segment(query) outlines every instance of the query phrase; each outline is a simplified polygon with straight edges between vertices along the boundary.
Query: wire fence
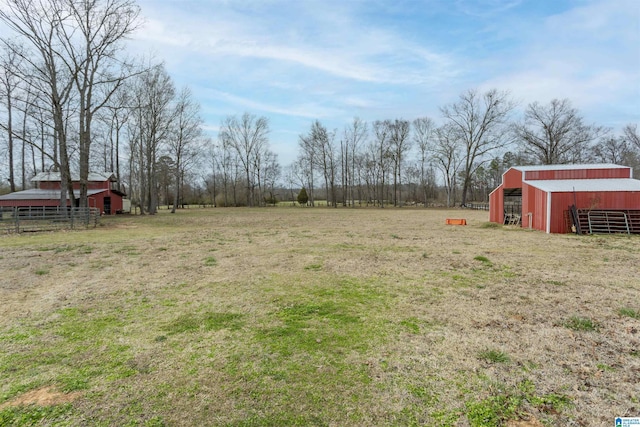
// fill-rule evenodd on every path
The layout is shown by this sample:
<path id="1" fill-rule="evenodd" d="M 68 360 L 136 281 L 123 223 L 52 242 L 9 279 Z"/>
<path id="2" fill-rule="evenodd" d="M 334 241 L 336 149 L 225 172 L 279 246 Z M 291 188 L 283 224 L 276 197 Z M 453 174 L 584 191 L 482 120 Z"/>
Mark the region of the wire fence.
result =
<path id="1" fill-rule="evenodd" d="M 100 216 L 100 211 L 96 208 L 58 207 L 43 206 L 41 207 L 0 207 L 0 228 L 5 230 L 6 233 L 19 233 L 24 232 L 47 231 L 62 229 L 95 228 L 99 222 Z"/>

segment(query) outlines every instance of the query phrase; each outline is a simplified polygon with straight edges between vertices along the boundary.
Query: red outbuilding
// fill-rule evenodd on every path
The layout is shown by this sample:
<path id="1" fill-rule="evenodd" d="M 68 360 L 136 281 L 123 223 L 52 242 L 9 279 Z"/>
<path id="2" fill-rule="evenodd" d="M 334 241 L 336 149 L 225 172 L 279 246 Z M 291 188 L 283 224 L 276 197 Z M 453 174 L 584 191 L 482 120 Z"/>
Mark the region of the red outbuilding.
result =
<path id="1" fill-rule="evenodd" d="M 35 183 L 36 188 L 7 194 L 0 197 L 0 207 L 37 207 L 60 206 L 60 198 L 61 180 L 59 172 L 43 172 L 36 175 L 31 181 Z M 120 188 L 118 181 L 113 173 L 107 172 L 103 173 L 90 173 L 88 177 L 88 206 L 97 208 L 104 214 L 115 214 L 123 211 L 123 198 L 127 195 Z M 74 190 L 73 201 L 67 196 L 67 206 L 77 206 L 79 197 L 79 177 L 72 177 L 72 181 Z"/>
<path id="2" fill-rule="evenodd" d="M 550 233 L 564 233 L 572 231 L 571 212 L 618 212 L 625 217 L 640 215 L 640 180 L 632 179 L 632 171 L 630 167 L 611 164 L 585 164 L 581 165 L 549 165 L 512 167 L 502 175 L 502 184 L 489 195 L 490 209 L 490 221 L 500 223 L 520 223 L 522 227 L 540 230 Z"/>

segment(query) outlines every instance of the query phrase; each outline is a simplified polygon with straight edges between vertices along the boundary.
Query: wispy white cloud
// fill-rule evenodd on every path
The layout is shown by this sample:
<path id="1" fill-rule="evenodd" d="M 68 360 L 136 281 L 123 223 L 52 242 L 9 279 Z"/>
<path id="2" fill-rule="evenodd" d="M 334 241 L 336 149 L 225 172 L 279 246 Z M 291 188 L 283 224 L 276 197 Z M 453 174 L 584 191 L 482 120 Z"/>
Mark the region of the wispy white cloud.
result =
<path id="1" fill-rule="evenodd" d="M 403 39 L 398 35 L 386 30 L 366 25 L 350 18 L 347 10 L 338 19 L 336 13 L 324 7 L 317 7 L 312 14 L 307 11 L 306 17 L 313 15 L 312 30 L 305 29 L 306 23 L 298 25 L 292 24 L 290 29 L 282 31 L 273 31 L 279 20 L 270 21 L 269 17 L 256 21 L 255 17 L 233 13 L 231 17 L 224 14 L 218 18 L 214 15 L 199 18 L 195 17 L 196 22 L 191 21 L 185 22 L 179 17 L 173 17 L 171 26 L 162 22 L 157 18 L 149 19 L 144 31 L 138 38 L 151 45 L 161 44 L 170 49 L 191 50 L 195 54 L 202 55 L 204 59 L 230 61 L 248 59 L 282 62 L 326 73 L 333 76 L 363 82 L 393 84 L 437 83 L 448 75 L 447 69 L 451 62 L 447 55 Z M 233 26 L 228 23 L 229 18 L 233 19 Z M 317 28 L 325 26 L 320 33 Z"/>
<path id="2" fill-rule="evenodd" d="M 456 9 L 464 14 L 479 18 L 485 18 L 497 15 L 514 8 L 521 4 L 523 0 L 513 0 L 509 1 L 505 0 L 478 0 L 471 2 L 467 0 L 456 0 L 454 3 Z"/>
<path id="3" fill-rule="evenodd" d="M 640 113 L 640 102 L 630 106 L 623 99 L 634 96 L 640 100 L 640 10 L 636 1 L 593 1 L 593 2 L 550 16 L 535 26 L 523 29 L 524 35 L 518 53 L 503 70 L 495 68 L 489 78 L 483 82 L 482 87 L 500 87 L 508 89 L 526 104 L 534 101 L 547 102 L 554 98 L 569 98 L 575 105 L 589 113 L 593 119 L 615 121 L 614 115 L 630 116 L 633 111 L 621 112 L 628 108 L 635 108 L 636 118 Z"/>
<path id="4" fill-rule="evenodd" d="M 267 112 L 281 115 L 307 118 L 314 119 L 336 114 L 335 110 L 329 108 L 321 107 L 309 103 L 287 107 L 283 107 L 272 103 L 267 103 L 229 93 L 217 91 L 212 91 L 209 95 L 211 99 L 216 99 L 235 106 L 244 111 L 259 111 L 263 113 Z"/>
<path id="5" fill-rule="evenodd" d="M 459 93 L 470 88 L 506 88 L 525 105 L 534 101 L 547 102 L 553 98 L 568 98 L 594 120 L 614 121 L 618 117 L 640 121 L 640 12 L 637 0 L 559 0 L 555 2 L 527 2 L 520 0 L 494 0 L 443 2 L 439 0 L 412 1 L 392 0 L 307 0 L 300 2 L 284 0 L 184 0 L 178 3 L 167 0 L 140 0 L 148 21 L 133 41 L 139 50 L 152 50 L 165 59 L 169 70 L 179 85 L 190 84 L 203 104 L 209 122 L 218 123 L 224 116 L 248 111 L 273 117 L 280 145 L 302 132 L 313 119 L 320 119 L 330 128 L 344 126 L 355 114 L 367 120 L 401 117 L 410 119 L 430 114 L 438 121 L 438 107 L 456 100 Z"/>

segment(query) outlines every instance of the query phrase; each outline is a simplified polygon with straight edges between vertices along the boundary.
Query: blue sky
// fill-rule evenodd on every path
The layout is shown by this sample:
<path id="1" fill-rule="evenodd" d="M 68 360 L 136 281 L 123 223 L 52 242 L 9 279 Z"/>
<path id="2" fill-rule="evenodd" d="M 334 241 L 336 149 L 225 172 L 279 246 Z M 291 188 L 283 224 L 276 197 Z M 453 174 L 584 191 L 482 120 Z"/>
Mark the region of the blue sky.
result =
<path id="1" fill-rule="evenodd" d="M 239 115 L 246 111 L 269 118 L 271 148 L 284 166 L 296 158 L 298 135 L 306 133 L 315 118 L 331 129 L 341 129 L 356 116 L 365 120 L 430 117 L 441 123 L 439 107 L 456 101 L 460 93 L 468 89 L 487 90 L 493 88 L 510 91 L 522 109 L 535 100 L 545 104 L 554 98 L 569 98 L 589 122 L 619 130 L 629 122 L 640 123 L 640 1 L 634 0 L 318 0 L 139 0 L 145 22 L 129 45 L 134 52 L 152 54 L 165 63 L 177 86 L 189 85 L 201 105 L 208 132 L 215 138 L 221 121 L 228 115 Z"/>

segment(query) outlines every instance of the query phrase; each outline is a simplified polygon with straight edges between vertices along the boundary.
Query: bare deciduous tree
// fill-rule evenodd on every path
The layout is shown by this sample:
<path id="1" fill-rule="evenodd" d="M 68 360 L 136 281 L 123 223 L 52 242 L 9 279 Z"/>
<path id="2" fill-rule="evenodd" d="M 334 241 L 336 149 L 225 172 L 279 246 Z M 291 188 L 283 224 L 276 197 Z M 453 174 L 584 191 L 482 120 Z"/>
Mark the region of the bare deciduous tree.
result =
<path id="1" fill-rule="evenodd" d="M 420 188 L 425 206 L 428 198 L 428 194 L 430 170 L 429 166 L 431 154 L 433 148 L 435 132 L 435 123 L 431 118 L 427 117 L 418 118 L 413 121 L 413 138 L 418 150 L 418 165 Z"/>
<path id="2" fill-rule="evenodd" d="M 69 15 L 61 10 L 61 1 L 54 1 L 6 0 L 6 7 L 0 8 L 0 19 L 33 49 L 33 53 L 25 51 L 22 57 L 25 66 L 29 69 L 28 73 L 33 87 L 38 89 L 51 107 L 54 133 L 54 145 L 57 152 L 54 158 L 59 169 L 62 183 L 60 197 L 60 205 L 64 206 L 67 202 L 67 193 L 73 197 L 73 188 L 71 180 L 66 120 L 74 84 L 74 76 L 68 72 L 61 55 L 63 49 L 58 38 L 58 27 L 62 20 L 68 19 Z"/>
<path id="3" fill-rule="evenodd" d="M 276 203 L 275 186 L 281 174 L 281 168 L 277 159 L 277 155 L 268 149 L 260 159 L 259 165 L 257 165 L 258 175 L 258 180 L 260 191 L 262 201 L 267 205 Z"/>
<path id="4" fill-rule="evenodd" d="M 2 124 L 5 129 L 7 137 L 7 145 L 10 192 L 16 191 L 15 176 L 14 151 L 14 128 L 13 123 L 15 95 L 20 81 L 20 74 L 21 58 L 20 47 L 11 41 L 6 41 L 0 54 L 0 97 L 4 99 L 4 105 L 6 109 L 6 124 Z M 24 187 L 24 179 L 22 184 Z"/>
<path id="5" fill-rule="evenodd" d="M 133 113 L 127 124 L 130 142 L 130 176 L 132 181 L 131 190 L 135 192 L 142 213 L 154 214 L 158 209 L 157 172 L 158 160 L 171 135 L 172 123 L 174 112 L 172 104 L 175 97 L 175 89 L 170 77 L 162 65 L 158 65 L 139 75 L 132 88 L 132 103 Z"/>
<path id="6" fill-rule="evenodd" d="M 447 202 L 447 207 L 450 207 L 455 201 L 456 180 L 462 165 L 465 160 L 464 156 L 463 141 L 459 138 L 458 131 L 453 125 L 448 124 L 441 127 L 436 130 L 436 141 L 433 158 L 444 179 Z"/>
<path id="7" fill-rule="evenodd" d="M 391 160 L 391 143 L 390 139 L 391 129 L 391 120 L 375 121 L 373 124 L 374 141 L 372 141 L 372 147 L 371 151 L 373 163 L 376 169 L 375 178 L 375 186 L 377 194 L 376 198 L 380 207 L 384 208 L 385 192 L 385 184 L 387 181 Z"/>
<path id="8" fill-rule="evenodd" d="M 130 107 L 132 101 L 127 91 L 127 86 L 125 85 L 111 97 L 110 101 L 101 112 L 100 118 L 103 123 L 107 127 L 105 145 L 109 146 L 104 148 L 108 153 L 104 161 L 104 170 L 114 172 L 120 182 L 121 177 L 120 158 L 123 133 L 132 110 Z"/>
<path id="9" fill-rule="evenodd" d="M 455 133 L 456 137 L 460 142 L 464 164 L 462 172 L 463 177 L 462 196 L 462 205 L 466 203 L 468 190 L 474 173 L 478 166 L 489 160 L 486 155 L 509 142 L 507 138 L 508 134 L 504 131 L 509 115 L 516 105 L 509 97 L 509 93 L 492 89 L 483 94 L 479 94 L 476 90 L 469 90 L 460 95 L 458 102 L 442 107 L 441 112 L 447 123 L 450 127 L 450 131 Z"/>
<path id="10" fill-rule="evenodd" d="M 316 148 L 315 151 L 318 156 L 318 161 L 316 162 L 321 168 L 325 183 L 326 196 L 327 206 L 337 206 L 336 187 L 336 171 L 337 167 L 334 137 L 335 139 L 335 132 L 328 131 L 317 119 L 313 124 L 310 135 L 313 142 Z"/>
<path id="11" fill-rule="evenodd" d="M 256 201 L 255 194 L 255 190 L 257 183 L 254 179 L 256 175 L 255 165 L 257 164 L 258 160 L 268 148 L 268 143 L 269 125 L 266 117 L 258 117 L 246 112 L 239 118 L 234 116 L 230 116 L 225 119 L 222 125 L 219 135 L 222 140 L 236 151 L 239 160 L 242 166 L 245 176 L 246 203 L 250 206 L 254 206 Z"/>
<path id="12" fill-rule="evenodd" d="M 324 180 L 327 205 L 337 207 L 337 190 L 336 185 L 338 164 L 335 143 L 335 132 L 330 132 L 316 119 L 312 124 L 308 135 L 300 135 L 300 146 L 304 152 L 304 156 L 308 158 L 308 162 L 312 169 L 317 168 L 318 172 L 322 174 Z"/>
<path id="13" fill-rule="evenodd" d="M 343 195 L 345 202 L 350 200 L 351 206 L 355 206 L 356 169 L 358 151 L 366 140 L 368 131 L 366 122 L 357 117 L 355 117 L 350 125 L 345 127 L 343 141 L 344 141 L 343 154 L 343 180 L 344 186 Z"/>
<path id="14" fill-rule="evenodd" d="M 632 167 L 634 176 L 636 179 L 640 179 L 640 134 L 638 130 L 638 124 L 630 123 L 623 128 L 623 133 L 620 139 L 626 143 L 629 150 L 626 154 L 622 163 Z"/>
<path id="15" fill-rule="evenodd" d="M 47 93 L 53 108 L 53 117 L 55 125 L 55 135 L 60 153 L 60 167 L 63 180 L 71 192 L 67 122 L 65 113 L 71 111 L 69 101 L 78 103 L 73 108 L 76 114 L 77 137 L 79 161 L 80 183 L 80 206 L 87 206 L 87 182 L 91 142 L 91 126 L 94 115 L 105 103 L 129 74 L 121 60 L 117 56 L 122 48 L 121 41 L 137 27 L 139 9 L 132 0 L 5 0 L 7 8 L 0 8 L 0 19 L 23 40 L 35 50 L 36 54 L 23 56 L 39 82 L 39 87 Z M 98 91 L 102 85 L 108 85 L 112 90 Z M 61 193 L 61 203 L 66 203 L 66 197 Z"/>
<path id="16" fill-rule="evenodd" d="M 232 146 L 228 138 L 224 137 L 224 134 L 219 134 L 218 142 L 212 146 L 214 173 L 214 178 L 219 177 L 221 182 L 222 188 L 221 201 L 215 201 L 216 205 L 227 206 L 238 206 L 238 201 L 239 161 L 238 156 L 235 150 Z"/>
<path id="17" fill-rule="evenodd" d="M 638 124 L 627 124 L 623 129 L 623 138 L 628 142 L 633 145 L 640 151 L 640 133 L 638 130 Z"/>
<path id="18" fill-rule="evenodd" d="M 175 108 L 174 117 L 173 134 L 169 139 L 170 152 L 173 157 L 175 164 L 175 187 L 172 211 L 170 212 L 175 213 L 178 205 L 181 178 L 184 174 L 184 167 L 185 157 L 189 157 L 192 148 L 200 139 L 202 135 L 202 120 L 199 115 L 200 105 L 194 100 L 190 90 L 186 87 L 179 93 Z"/>
<path id="19" fill-rule="evenodd" d="M 574 162 L 580 162 L 583 155 L 588 151 L 591 143 L 605 134 L 605 130 L 601 127 L 590 125 L 585 125 L 577 109 L 573 108 L 570 101 L 566 99 L 561 100 L 555 99 L 546 105 L 542 105 L 537 102 L 528 105 L 523 121 L 514 125 L 513 128 L 515 135 L 519 140 L 525 153 L 533 157 L 538 164 L 558 164 Z"/>
<path id="20" fill-rule="evenodd" d="M 399 206 L 402 199 L 401 195 L 402 181 L 402 167 L 404 163 L 406 154 L 411 147 L 411 141 L 409 137 L 410 131 L 410 122 L 405 120 L 397 119 L 389 123 L 389 133 L 390 153 L 392 162 L 393 174 L 393 202 L 394 206 Z"/>
<path id="21" fill-rule="evenodd" d="M 315 172 L 317 163 L 316 162 L 316 146 L 314 143 L 313 138 L 309 135 L 299 135 L 299 143 L 300 152 L 296 164 L 298 166 L 294 168 L 300 178 L 300 181 L 307 184 L 302 186 L 307 189 L 308 198 L 308 202 L 312 207 L 315 206 Z"/>
<path id="22" fill-rule="evenodd" d="M 593 155 L 597 162 L 620 164 L 624 162 L 629 156 L 631 147 L 625 138 L 608 137 L 601 140 L 593 147 Z"/>
<path id="23" fill-rule="evenodd" d="M 57 27 L 58 37 L 66 53 L 63 60 L 74 80 L 78 98 L 79 149 L 80 206 L 88 207 L 87 190 L 91 141 L 91 126 L 95 113 L 106 104 L 130 74 L 127 65 L 122 63 L 116 56 L 122 48 L 121 41 L 137 28 L 139 9 L 132 0 L 67 0 L 63 4 L 63 13 L 68 13 L 70 19 Z"/>

